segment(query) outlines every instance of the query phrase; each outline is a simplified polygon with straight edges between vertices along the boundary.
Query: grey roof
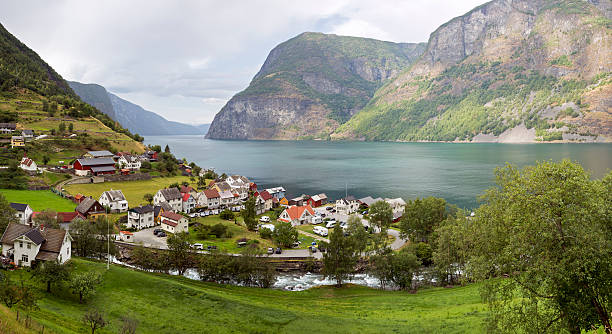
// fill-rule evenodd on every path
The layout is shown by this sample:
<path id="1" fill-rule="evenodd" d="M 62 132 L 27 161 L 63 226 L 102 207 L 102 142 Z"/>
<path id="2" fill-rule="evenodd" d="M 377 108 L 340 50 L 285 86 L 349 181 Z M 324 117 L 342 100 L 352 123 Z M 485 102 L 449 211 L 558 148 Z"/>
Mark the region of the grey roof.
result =
<path id="1" fill-rule="evenodd" d="M 150 205 L 145 205 L 147 206 L 141 206 L 133 208 L 132 208 L 128 211 L 133 212 L 140 214 L 143 214 L 156 211 L 155 210 L 154 207 Z"/>
<path id="2" fill-rule="evenodd" d="M 103 151 L 88 151 L 87 153 L 93 156 L 94 158 L 97 157 L 114 156 L 114 154 L 106 150 L 101 150 Z"/>
<path id="3" fill-rule="evenodd" d="M 124 195 L 121 190 L 108 190 L 110 191 L 106 191 L 102 194 L 106 194 L 108 198 L 112 201 L 119 201 L 126 200 L 125 196 Z"/>
<path id="4" fill-rule="evenodd" d="M 170 200 L 181 199 L 182 196 L 179 189 L 175 187 L 172 188 L 162 189 L 160 191 L 163 197 L 168 201 Z"/>
<path id="5" fill-rule="evenodd" d="M 75 210 L 80 213 L 85 215 L 93 205 L 98 202 L 96 200 L 90 197 L 87 197 L 77 206 Z"/>
<path id="6" fill-rule="evenodd" d="M 15 239 L 23 235 L 29 234 L 28 238 L 35 242 L 37 242 L 34 238 L 38 240 L 42 237 L 40 252 L 52 252 L 56 254 L 55 258 L 57 258 L 57 254 L 61 249 L 62 244 L 67 232 L 61 229 L 45 228 L 42 232 L 38 228 L 16 223 L 9 223 L 9 224 L 2 236 L 0 242 L 4 244 L 13 243 Z M 38 231 L 38 235 L 31 231 Z"/>
<path id="7" fill-rule="evenodd" d="M 154 215 L 157 217 L 162 208 L 163 208 L 164 211 L 173 211 L 173 209 L 168 202 L 161 202 L 160 205 L 155 206 L 154 209 Z"/>
<path id="8" fill-rule="evenodd" d="M 16 128 L 16 123 L 0 123 L 0 128 L 6 128 L 15 130 Z"/>
<path id="9" fill-rule="evenodd" d="M 91 166 L 91 171 L 95 173 L 100 172 L 116 171 L 114 166 L 93 166 L 92 168 Z"/>
<path id="10" fill-rule="evenodd" d="M 368 206 L 370 206 L 376 202 L 380 201 L 384 201 L 383 200 L 382 198 L 373 198 L 370 196 L 369 196 L 359 199 L 359 203 L 360 202 Z"/>
<path id="11" fill-rule="evenodd" d="M 34 131 L 32 130 L 31 130 L 25 129 L 27 130 L 23 130 L 22 133 L 26 135 L 34 135 Z"/>
<path id="12" fill-rule="evenodd" d="M 84 158 L 76 160 L 83 166 L 90 166 L 109 165 L 113 165 L 114 167 L 115 161 L 111 158 Z"/>
<path id="13" fill-rule="evenodd" d="M 28 204 L 16 203 L 10 203 L 11 208 L 12 208 L 17 211 L 21 212 L 25 212 L 28 206 Z"/>
<path id="14" fill-rule="evenodd" d="M 33 229 L 26 233 L 24 235 L 34 242 L 36 245 L 40 245 L 45 239 L 37 228 L 35 229 Z"/>

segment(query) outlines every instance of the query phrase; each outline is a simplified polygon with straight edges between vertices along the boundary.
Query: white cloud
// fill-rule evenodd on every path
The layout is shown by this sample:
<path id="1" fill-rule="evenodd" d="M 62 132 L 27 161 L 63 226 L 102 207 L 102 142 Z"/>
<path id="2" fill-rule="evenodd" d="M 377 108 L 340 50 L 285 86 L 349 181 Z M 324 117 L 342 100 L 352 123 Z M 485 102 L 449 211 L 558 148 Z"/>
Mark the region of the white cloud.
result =
<path id="1" fill-rule="evenodd" d="M 469 10 L 486 0 L 373 1 L 369 0 L 318 0 L 304 1 L 262 0 L 249 1 L 231 0 L 189 0 L 178 2 L 157 0 L 101 1 L 61 0 L 56 1 L 34 0 L 0 1 L 0 22 L 19 39 L 37 52 L 66 79 L 99 84 L 129 100 L 173 120 L 189 122 L 194 120 L 211 121 L 215 114 L 231 96 L 246 87 L 274 46 L 304 31 L 316 31 L 375 38 L 400 42 L 419 42 L 427 40 L 431 32 L 444 22 Z"/>

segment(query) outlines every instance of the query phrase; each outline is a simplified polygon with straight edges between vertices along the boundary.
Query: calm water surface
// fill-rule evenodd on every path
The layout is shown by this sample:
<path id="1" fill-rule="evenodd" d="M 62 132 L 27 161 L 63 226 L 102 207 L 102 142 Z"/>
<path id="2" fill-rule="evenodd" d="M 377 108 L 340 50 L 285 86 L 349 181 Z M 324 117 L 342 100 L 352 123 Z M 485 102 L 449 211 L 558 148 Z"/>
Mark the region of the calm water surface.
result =
<path id="1" fill-rule="evenodd" d="M 302 141 L 226 141 L 205 139 L 201 136 L 149 136 L 145 138 L 145 144 L 169 145 L 173 153 L 179 158 L 186 158 L 205 168 L 214 167 L 218 173 L 239 174 L 246 176 L 263 188 L 281 185 L 285 187 L 289 197 L 324 192 L 333 199 L 344 196 L 346 186 L 348 193 L 358 197 L 402 197 L 406 199 L 429 196 L 441 197 L 452 203 L 465 208 L 475 208 L 478 204 L 477 197 L 493 185 L 495 168 L 508 162 L 520 166 L 533 164 L 537 161 L 571 159 L 579 162 L 596 177 L 600 177 L 612 168 L 612 144 L 504 144 L 486 143 L 470 144 L 448 143 L 398 143 Z"/>

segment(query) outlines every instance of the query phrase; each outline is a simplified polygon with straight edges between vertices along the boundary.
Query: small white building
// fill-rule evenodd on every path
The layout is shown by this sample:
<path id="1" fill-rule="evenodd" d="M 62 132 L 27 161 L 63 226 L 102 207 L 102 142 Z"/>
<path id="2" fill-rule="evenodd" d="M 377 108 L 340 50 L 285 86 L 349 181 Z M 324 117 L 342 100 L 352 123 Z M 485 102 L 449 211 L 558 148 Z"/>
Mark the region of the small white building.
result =
<path id="1" fill-rule="evenodd" d="M 128 209 L 128 202 L 123 194 L 121 190 L 111 190 L 103 192 L 98 201 L 102 206 L 110 208 L 110 213 L 117 213 L 126 212 Z"/>
<path id="2" fill-rule="evenodd" d="M 19 167 L 24 170 L 27 171 L 35 172 L 38 171 L 38 168 L 36 163 L 31 159 L 25 156 L 24 156 L 21 161 Z"/>
<path id="3" fill-rule="evenodd" d="M 138 230 L 155 226 L 155 220 L 154 207 L 150 205 L 146 205 L 129 209 L 128 213 L 128 217 L 127 228 L 133 228 Z"/>
<path id="4" fill-rule="evenodd" d="M 358 211 L 360 203 L 359 202 L 355 197 L 351 196 L 347 196 L 347 197 L 340 199 L 336 201 L 336 209 L 338 214 L 349 215 L 354 213 Z"/>
<path id="5" fill-rule="evenodd" d="M 141 160 L 139 156 L 128 154 L 124 154 L 119 157 L 117 164 L 118 163 L 120 167 L 120 169 L 139 170 L 140 170 L 141 166 Z"/>
<path id="6" fill-rule="evenodd" d="M 155 205 L 159 205 L 163 202 L 167 202 L 171 206 L 174 211 L 178 212 L 182 211 L 182 196 L 178 188 L 174 187 L 175 188 L 160 189 L 155 195 L 153 200 Z"/>
<path id="7" fill-rule="evenodd" d="M 15 216 L 20 220 L 18 221 L 22 224 L 27 224 L 30 222 L 33 212 L 33 211 L 29 206 L 28 204 L 16 203 L 10 203 L 11 208 L 12 208 L 16 211 Z"/>
<path id="8" fill-rule="evenodd" d="M 304 224 L 311 223 L 312 218 L 315 214 L 314 210 L 308 205 L 304 206 L 291 206 L 283 211 L 279 216 L 278 221 L 287 222 L 291 223 L 292 226 L 300 225 Z"/>
<path id="9" fill-rule="evenodd" d="M 162 229 L 168 232 L 173 233 L 188 232 L 188 219 L 180 214 L 172 212 L 163 212 L 161 215 L 161 225 Z"/>
<path id="10" fill-rule="evenodd" d="M 406 202 L 401 198 L 395 198 L 391 199 L 389 198 L 385 198 L 385 202 L 387 202 L 391 207 L 393 212 L 403 212 L 406 205 Z"/>
<path id="11" fill-rule="evenodd" d="M 47 228 L 43 226 L 37 227 L 33 227 L 26 225 L 10 223 L 4 232 L 0 241 L 2 245 L 2 255 L 11 259 L 20 266 L 31 266 L 33 262 L 40 261 L 55 261 L 62 264 L 71 259 L 71 246 L 72 238 L 67 230 Z"/>

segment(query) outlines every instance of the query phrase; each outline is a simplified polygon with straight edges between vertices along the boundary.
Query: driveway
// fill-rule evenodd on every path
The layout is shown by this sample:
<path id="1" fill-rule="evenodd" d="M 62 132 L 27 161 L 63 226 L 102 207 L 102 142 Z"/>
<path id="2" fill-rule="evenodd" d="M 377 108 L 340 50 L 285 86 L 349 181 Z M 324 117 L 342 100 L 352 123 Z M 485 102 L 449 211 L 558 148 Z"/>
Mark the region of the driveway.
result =
<path id="1" fill-rule="evenodd" d="M 318 251 L 316 253 L 312 253 L 312 255 L 308 249 L 288 249 L 282 251 L 282 254 L 274 254 L 268 255 L 268 257 L 281 258 L 286 258 L 297 257 L 304 258 L 309 257 L 311 256 L 317 259 L 322 259 L 322 253 Z"/>
<path id="2" fill-rule="evenodd" d="M 162 249 L 167 249 L 166 241 L 167 237 L 158 237 L 153 234 L 154 229 L 160 227 L 154 227 L 146 229 L 134 232 L 134 244 L 140 244 L 145 247 L 155 248 Z"/>

